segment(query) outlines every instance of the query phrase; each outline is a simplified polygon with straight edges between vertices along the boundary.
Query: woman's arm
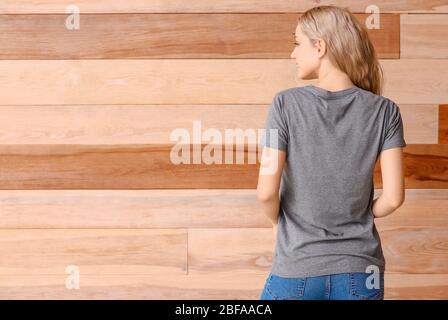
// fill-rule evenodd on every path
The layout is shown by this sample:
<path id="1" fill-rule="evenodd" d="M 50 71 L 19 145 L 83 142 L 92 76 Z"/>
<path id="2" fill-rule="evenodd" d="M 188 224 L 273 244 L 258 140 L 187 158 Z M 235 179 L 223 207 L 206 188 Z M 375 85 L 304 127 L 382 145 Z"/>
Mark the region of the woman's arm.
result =
<path id="1" fill-rule="evenodd" d="M 268 147 L 263 147 L 263 149 L 260 164 L 260 169 L 257 188 L 257 196 L 262 212 L 270 219 L 274 226 L 276 226 L 278 222 L 279 207 L 280 203 L 279 196 L 279 190 L 281 177 L 286 157 L 286 152 L 282 150 Z"/>
<path id="2" fill-rule="evenodd" d="M 380 155 L 380 161 L 382 177 L 382 194 L 374 200 L 372 210 L 375 217 L 383 217 L 388 215 L 395 211 L 404 202 L 405 196 L 404 179 L 403 158 L 402 147 L 397 148 L 392 148 L 382 151 Z"/>

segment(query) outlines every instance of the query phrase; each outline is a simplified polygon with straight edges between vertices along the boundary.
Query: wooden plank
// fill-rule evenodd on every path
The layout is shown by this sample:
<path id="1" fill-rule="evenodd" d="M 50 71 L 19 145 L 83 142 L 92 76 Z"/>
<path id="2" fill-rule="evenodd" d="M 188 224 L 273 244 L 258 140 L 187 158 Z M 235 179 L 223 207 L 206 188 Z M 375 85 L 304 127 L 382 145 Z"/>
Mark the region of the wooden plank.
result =
<path id="1" fill-rule="evenodd" d="M 156 229 L 150 230 L 126 229 L 115 229 L 111 230 L 99 229 L 92 230 L 82 229 L 32 229 L 28 230 L 4 229 L 0 231 L 0 275 L 4 275 L 65 274 L 67 266 L 73 265 L 79 267 L 80 274 L 182 274 L 187 274 L 187 231 L 183 229 Z"/>
<path id="2" fill-rule="evenodd" d="M 239 105 L 73 105 L 41 106 L 37 105 L 25 106 L 0 106 L 0 144 L 128 144 L 169 144 L 177 141 L 170 139 L 170 135 L 175 129 L 184 128 L 193 133 L 194 121 L 199 121 L 203 132 L 208 129 L 216 129 L 224 135 L 226 129 L 256 130 L 264 128 L 269 105 L 256 105 L 243 104 Z M 410 119 L 417 127 L 419 123 L 432 125 L 432 118 L 437 118 L 438 109 L 428 105 L 420 108 L 422 119 Z M 415 130 L 426 137 L 426 142 L 431 142 L 433 134 L 437 138 L 437 130 L 430 127 Z M 201 138 L 201 142 L 206 143 L 207 139 Z"/>
<path id="3" fill-rule="evenodd" d="M 204 188 L 219 189 L 255 189 L 258 179 L 261 150 L 254 145 L 226 145 L 222 150 L 222 157 L 216 157 L 223 162 L 206 164 L 201 156 L 198 163 L 193 163 L 193 154 L 201 155 L 199 145 L 190 145 L 190 163 L 174 163 L 172 156 L 178 154 L 179 144 L 174 150 L 172 145 L 2 145 L 0 148 L 0 189 L 134 189 L 173 188 L 200 189 Z M 443 189 L 448 187 L 448 145 L 410 145 L 404 149 L 405 169 L 405 188 L 420 188 Z M 375 188 L 381 187 L 381 174 L 379 162 L 377 160 L 374 175 Z M 225 148 L 233 148 L 232 159 L 226 157 Z M 208 154 L 209 145 L 202 145 L 202 153 Z"/>
<path id="4" fill-rule="evenodd" d="M 444 104 L 446 105 L 440 105 L 438 110 L 439 110 L 438 116 L 439 122 L 438 129 L 439 127 L 438 136 L 438 143 L 441 144 L 448 144 L 448 104 Z"/>
<path id="5" fill-rule="evenodd" d="M 438 144 L 438 127 L 439 123 L 438 118 L 438 111 L 439 109 L 437 105 L 417 105 L 401 104 L 399 105 L 403 123 L 406 142 L 409 144 Z"/>
<path id="6" fill-rule="evenodd" d="M 448 58 L 448 14 L 402 14 L 401 19 L 400 40 L 401 58 L 419 58 L 442 59 Z"/>
<path id="7" fill-rule="evenodd" d="M 0 277 L 0 299 L 5 300 L 20 299 L 35 299 L 39 300 L 48 299 L 84 299 L 88 300 L 105 299 L 177 299 L 181 300 L 200 299 L 237 299 L 258 300 L 268 273 L 243 273 L 230 270 L 226 273 L 215 273 L 211 272 L 204 275 L 172 275 L 162 276 L 140 275 L 136 276 L 126 275 L 85 275 L 80 277 L 80 289 L 66 289 L 66 276 L 58 275 L 43 275 L 29 276 L 23 275 Z M 448 274 L 395 274 L 385 273 L 385 299 L 448 299 Z"/>
<path id="8" fill-rule="evenodd" d="M 288 0 L 259 0 L 255 2 L 251 0 L 193 0 L 186 3 L 176 1 L 156 0 L 114 0 L 114 5 L 110 5 L 110 1 L 106 0 L 77 0 L 76 3 L 84 13 L 140 13 L 144 12 L 149 13 L 169 13 L 196 12 L 200 13 L 221 12 L 303 12 L 317 5 L 332 4 L 349 8 L 353 12 L 363 13 L 372 2 L 367 0 L 321 0 L 317 3 L 309 0 L 304 1 Z M 65 13 L 65 8 L 74 3 L 69 0 L 48 0 L 44 1 L 36 0 L 3 0 L 0 9 L 0 13 Z M 374 4 L 380 8 L 381 12 L 424 12 L 428 13 L 439 12 L 448 12 L 448 6 L 445 0 L 428 0 L 423 2 L 419 0 L 377 0 Z"/>
<path id="9" fill-rule="evenodd" d="M 167 144 L 176 142 L 170 139 L 170 135 L 176 128 L 185 128 L 193 132 L 194 121 L 199 121 L 203 131 L 213 128 L 224 134 L 226 129 L 258 130 L 264 128 L 269 104 L 261 105 L 252 105 L 243 104 L 239 105 L 68 105 L 46 106 L 37 105 L 21 106 L 0 106 L 0 144 L 143 144 Z M 438 143 L 438 119 L 439 109 L 438 105 L 400 105 L 400 110 L 402 115 L 407 143 L 412 144 L 416 143 L 433 144 Z M 202 143 L 207 143 L 207 139 L 200 138 Z"/>
<path id="10" fill-rule="evenodd" d="M 263 229 L 246 229 L 242 228 L 234 229 L 189 229 L 188 248 L 188 265 L 189 275 L 213 272 L 225 273 L 229 270 L 241 272 L 256 269 L 267 271 L 271 270 L 275 243 L 274 235 L 271 228 Z M 407 273 L 412 274 L 439 273 L 448 273 L 448 251 L 443 245 L 448 239 L 448 227 L 419 228 L 405 227 L 400 228 L 378 229 L 386 262 L 386 271 L 390 273 Z"/>
<path id="11" fill-rule="evenodd" d="M 261 216 L 257 210 L 257 201 L 255 190 L 236 189 L 232 190 L 187 190 L 178 189 L 174 190 L 0 190 L 0 228 L 156 228 L 221 227 L 225 228 L 244 227 L 266 227 L 270 225 L 268 219 Z"/>
<path id="12" fill-rule="evenodd" d="M 243 156 L 241 164 L 236 163 L 236 156 L 230 163 L 226 163 L 225 152 L 222 152 L 222 164 L 216 164 L 192 163 L 193 147 L 190 145 L 190 163 L 175 164 L 171 159 L 171 151 L 174 145 L 120 145 L 108 146 L 104 145 L 96 146 L 70 145 L 26 145 L 16 146 L 2 145 L 0 149 L 0 165 L 2 169 L 0 173 L 0 189 L 136 189 L 159 188 L 253 188 L 257 181 L 259 165 L 256 158 L 261 156 L 254 151 L 256 146 L 246 147 L 244 152 L 239 152 Z M 235 144 L 233 156 L 237 153 Z M 249 157 L 253 159 L 253 163 L 249 163 Z M 174 148 L 173 154 L 178 154 Z M 207 145 L 203 145 L 202 152 Z"/>
<path id="13" fill-rule="evenodd" d="M 291 59 L 198 59 L 102 60 L 0 60 L 0 86 L 2 90 L 0 97 L 0 105 L 11 105 L 64 104 L 270 104 L 274 94 L 287 88 L 301 86 L 316 82 L 297 80 L 295 62 Z M 434 60 L 418 59 L 380 60 L 386 76 L 384 95 L 399 104 L 439 104 L 448 102 L 448 59 Z"/>
<path id="14" fill-rule="evenodd" d="M 405 202 L 394 212 L 390 215 L 382 218 L 375 219 L 375 223 L 377 227 L 383 230 L 390 228 L 410 227 L 427 228 L 443 226 L 448 225 L 448 211 L 445 209 L 448 208 L 448 189 L 405 189 Z M 382 189 L 375 189 L 375 198 L 382 193 Z"/>
<path id="15" fill-rule="evenodd" d="M 448 228 L 446 223 L 440 227 L 424 228 L 405 227 L 391 228 L 382 228 L 379 224 L 378 229 L 381 239 L 388 272 L 405 273 L 447 273 L 448 265 L 448 251 L 444 245 L 448 240 Z"/>
<path id="16" fill-rule="evenodd" d="M 9 228 L 19 229 L 30 228 L 48 229 L 53 228 L 159 228 L 252 228 L 271 227 L 271 222 L 259 212 L 255 189 L 215 190 L 206 189 L 192 190 L 177 190 L 0 190 L 0 229 Z M 406 198 L 404 204 L 395 212 L 387 217 L 376 219 L 375 223 L 382 228 L 415 227 L 424 228 L 448 225 L 448 189 L 406 189 Z M 375 198 L 381 194 L 382 189 L 375 189 Z"/>
<path id="17" fill-rule="evenodd" d="M 417 300 L 421 299 L 430 300 L 439 299 L 446 300 L 448 297 L 448 274 L 391 274 L 385 273 L 385 299 L 392 300 L 398 299 L 403 300 L 408 299 Z"/>
<path id="18" fill-rule="evenodd" d="M 289 58 L 294 48 L 292 33 L 296 27 L 299 14 L 288 13 L 221 14 L 217 13 L 203 14 L 89 14 L 81 15 L 80 30 L 70 30 L 65 27 L 66 14 L 54 15 L 0 15 L 0 41 L 2 45 L 0 59 L 138 59 L 161 58 Z M 400 42 L 400 14 L 381 14 L 381 29 L 367 29 L 373 44 L 380 58 L 399 58 Z M 369 14 L 356 14 L 355 17 L 364 25 Z"/>
<path id="19" fill-rule="evenodd" d="M 390 98 L 399 104 L 422 104 L 443 103 L 448 100 L 448 92 L 446 89 L 448 86 L 448 60 L 422 59 L 401 59 L 396 61 L 396 65 L 392 60 L 382 60 L 381 64 L 384 70 L 385 76 L 385 89 L 383 95 Z"/>
<path id="20" fill-rule="evenodd" d="M 448 145 L 425 145 L 420 144 L 409 146 L 403 149 L 404 159 L 405 188 L 447 188 L 448 184 Z M 375 186 L 382 189 L 382 183 L 380 162 L 377 160 L 374 171 L 374 176 Z"/>

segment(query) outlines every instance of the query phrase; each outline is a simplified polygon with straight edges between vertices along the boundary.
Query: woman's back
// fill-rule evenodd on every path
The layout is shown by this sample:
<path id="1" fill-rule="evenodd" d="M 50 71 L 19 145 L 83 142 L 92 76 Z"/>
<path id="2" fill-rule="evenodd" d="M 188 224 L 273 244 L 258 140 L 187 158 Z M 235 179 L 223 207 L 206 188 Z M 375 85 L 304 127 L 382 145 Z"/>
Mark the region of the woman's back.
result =
<path id="1" fill-rule="evenodd" d="M 376 161 L 381 151 L 389 148 L 406 146 L 399 108 L 393 101 L 355 86 L 340 91 L 329 91 L 313 85 L 302 87 L 286 89 L 275 95 L 266 124 L 267 135 L 262 141 L 262 146 L 271 146 L 286 151 L 286 160 L 281 179 L 280 192 L 280 208 L 278 230 L 272 274 L 287 277 L 305 277 L 347 272 L 366 272 L 367 266 L 376 266 L 380 272 L 384 271 L 385 263 L 378 234 L 373 221 L 374 217 L 371 210 L 373 199 L 373 173 Z M 277 145 L 273 146 L 269 134 L 271 129 L 278 129 Z"/>
<path id="2" fill-rule="evenodd" d="M 300 15 L 294 36 L 295 47 L 291 54 L 295 61 L 298 78 L 304 80 L 317 79 L 317 85 L 286 89 L 275 94 L 266 124 L 266 133 L 261 142 L 263 147 L 257 190 L 262 212 L 273 222 L 277 235 L 272 271 L 267 280 L 262 297 L 285 298 L 374 299 L 383 297 L 385 261 L 373 218 L 386 216 L 398 208 L 404 200 L 404 187 L 402 147 L 406 146 L 399 107 L 392 101 L 382 96 L 383 72 L 366 28 L 348 9 L 331 5 L 313 7 Z M 373 199 L 374 192 L 373 175 L 375 163 L 379 157 L 382 169 L 383 191 L 380 197 Z M 370 276 L 377 279 L 375 289 L 365 283 Z"/>

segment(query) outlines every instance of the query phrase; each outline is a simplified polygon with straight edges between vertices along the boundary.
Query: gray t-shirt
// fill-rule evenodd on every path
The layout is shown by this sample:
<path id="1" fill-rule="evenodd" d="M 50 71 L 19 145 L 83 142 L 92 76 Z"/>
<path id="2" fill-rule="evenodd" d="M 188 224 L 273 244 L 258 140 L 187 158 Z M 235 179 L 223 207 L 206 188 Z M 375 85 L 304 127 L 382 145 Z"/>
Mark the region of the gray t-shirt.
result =
<path id="1" fill-rule="evenodd" d="M 380 238 L 374 223 L 372 208 L 374 192 L 373 176 L 375 164 L 381 151 L 390 148 L 406 146 L 403 133 L 403 126 L 399 108 L 392 100 L 355 86 L 347 89 L 332 92 L 313 85 L 291 88 L 279 92 L 274 96 L 266 122 L 266 135 L 262 135 L 260 145 L 286 150 L 286 161 L 282 174 L 280 189 L 280 207 L 278 228 L 271 274 L 286 277 L 307 277 L 350 272 L 365 272 L 370 265 L 377 266 L 380 273 L 385 271 L 385 263 Z M 278 138 L 271 142 L 269 129 L 278 129 Z"/>

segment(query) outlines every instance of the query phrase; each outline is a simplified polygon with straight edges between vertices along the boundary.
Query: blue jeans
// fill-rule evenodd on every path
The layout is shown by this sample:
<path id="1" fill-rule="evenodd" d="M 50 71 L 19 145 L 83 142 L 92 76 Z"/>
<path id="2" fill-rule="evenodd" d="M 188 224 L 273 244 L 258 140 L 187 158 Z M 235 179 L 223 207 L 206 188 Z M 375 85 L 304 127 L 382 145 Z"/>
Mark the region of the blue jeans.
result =
<path id="1" fill-rule="evenodd" d="M 376 284 L 372 279 L 375 275 L 371 273 L 358 272 L 356 273 L 342 273 L 312 277 L 292 278 L 288 278 L 282 277 L 269 273 L 264 287 L 259 299 L 262 300 L 384 300 L 384 272 L 376 273 Z"/>

